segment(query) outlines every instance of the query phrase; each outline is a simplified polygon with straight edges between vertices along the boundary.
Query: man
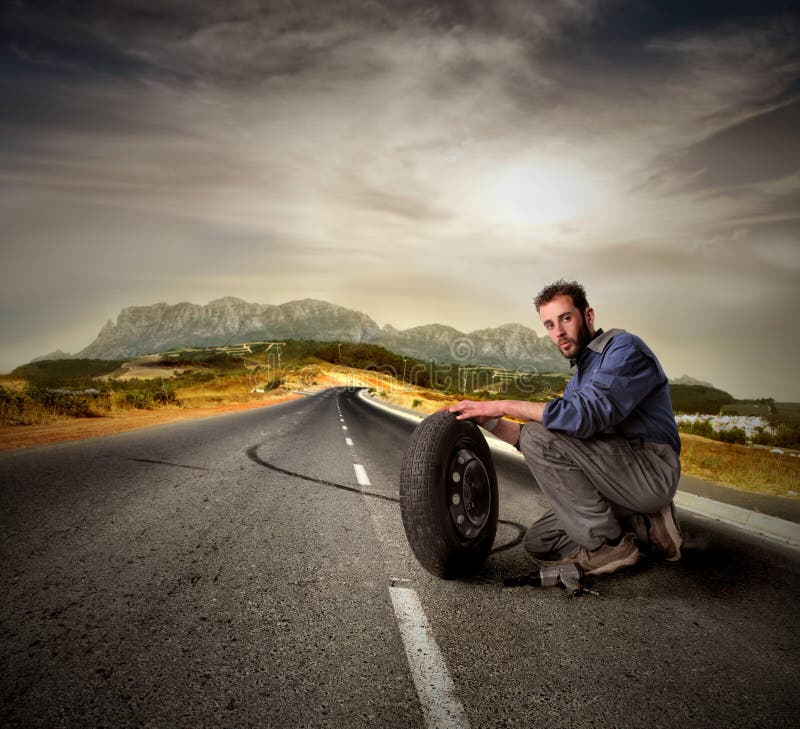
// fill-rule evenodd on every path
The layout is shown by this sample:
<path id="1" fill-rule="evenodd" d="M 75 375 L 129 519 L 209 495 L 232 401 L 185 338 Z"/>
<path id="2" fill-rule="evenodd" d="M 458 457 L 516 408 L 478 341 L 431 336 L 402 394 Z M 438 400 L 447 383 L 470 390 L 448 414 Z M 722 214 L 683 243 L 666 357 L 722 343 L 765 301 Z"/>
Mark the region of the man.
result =
<path id="1" fill-rule="evenodd" d="M 526 533 L 524 546 L 535 559 L 577 562 L 588 575 L 608 574 L 637 563 L 641 556 L 638 543 L 671 562 L 680 559 L 681 536 L 671 503 L 680 477 L 680 443 L 670 399 L 668 380 L 654 354 L 641 339 L 620 329 L 594 329 L 595 314 L 580 283 L 561 280 L 545 287 L 533 301 L 550 339 L 576 369 L 562 396 L 547 403 L 508 400 L 483 402 L 463 401 L 449 408 L 460 419 L 471 419 L 500 438 L 519 448 L 551 507 Z M 528 422 L 523 425 L 502 418 L 507 416 Z"/>

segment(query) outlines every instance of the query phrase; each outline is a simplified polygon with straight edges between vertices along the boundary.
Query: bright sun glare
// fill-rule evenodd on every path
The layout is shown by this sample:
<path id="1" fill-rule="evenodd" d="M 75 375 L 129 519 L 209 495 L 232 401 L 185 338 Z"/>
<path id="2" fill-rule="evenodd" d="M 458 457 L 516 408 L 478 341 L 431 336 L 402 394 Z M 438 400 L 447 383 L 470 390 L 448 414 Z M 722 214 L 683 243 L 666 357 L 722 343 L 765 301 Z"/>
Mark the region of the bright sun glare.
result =
<path id="1" fill-rule="evenodd" d="M 589 199 L 589 181 L 580 170 L 560 162 L 547 162 L 534 165 L 515 165 L 504 168 L 490 183 L 488 198 L 489 214 L 495 222 L 515 225 L 542 226 L 562 223 L 576 219 L 586 210 Z"/>

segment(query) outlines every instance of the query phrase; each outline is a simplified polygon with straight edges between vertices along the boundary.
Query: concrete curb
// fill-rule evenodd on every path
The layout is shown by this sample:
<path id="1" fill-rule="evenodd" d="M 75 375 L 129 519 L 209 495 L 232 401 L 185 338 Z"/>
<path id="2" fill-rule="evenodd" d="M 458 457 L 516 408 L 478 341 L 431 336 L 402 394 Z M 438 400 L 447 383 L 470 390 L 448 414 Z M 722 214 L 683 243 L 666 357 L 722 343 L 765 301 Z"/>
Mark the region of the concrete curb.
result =
<path id="1" fill-rule="evenodd" d="M 674 501 L 677 507 L 683 510 L 779 541 L 795 548 L 800 548 L 800 525 L 790 521 L 748 510 L 740 507 L 682 491 L 677 491 Z"/>
<path id="2" fill-rule="evenodd" d="M 358 392 L 358 396 L 364 401 L 377 408 L 385 411 L 410 422 L 417 423 L 424 419 L 428 415 L 421 415 L 402 407 L 382 402 L 374 399 L 368 395 L 366 390 L 363 389 Z"/>
<path id="3" fill-rule="evenodd" d="M 705 518 L 715 520 L 788 545 L 794 548 L 800 549 L 800 524 L 746 509 L 679 490 L 676 494 L 674 501 L 678 508 Z M 377 401 L 370 397 L 363 390 L 358 393 L 361 399 L 376 407 L 415 424 L 426 417 L 400 407 Z M 516 448 L 486 433 L 487 441 L 492 449 L 522 457 Z"/>

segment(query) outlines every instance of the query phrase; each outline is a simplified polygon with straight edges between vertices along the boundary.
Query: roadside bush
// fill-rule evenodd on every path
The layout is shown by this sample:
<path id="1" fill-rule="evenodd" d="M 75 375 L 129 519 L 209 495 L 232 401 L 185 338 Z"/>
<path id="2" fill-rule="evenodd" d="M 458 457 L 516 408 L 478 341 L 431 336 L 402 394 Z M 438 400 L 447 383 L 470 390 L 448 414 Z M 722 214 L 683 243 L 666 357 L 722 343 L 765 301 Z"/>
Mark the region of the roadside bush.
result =
<path id="1" fill-rule="evenodd" d="M 160 385 L 154 386 L 149 385 L 149 383 L 144 382 L 138 387 L 126 389 L 121 392 L 116 393 L 118 405 L 125 408 L 138 409 L 151 409 L 171 404 L 177 404 L 178 401 L 173 391 Z"/>
<path id="2" fill-rule="evenodd" d="M 715 434 L 718 441 L 730 443 L 746 444 L 747 438 L 745 431 L 740 428 L 734 428 L 727 430 L 722 430 Z"/>
<path id="3" fill-rule="evenodd" d="M 95 414 L 91 409 L 93 395 L 80 392 L 74 392 L 64 389 L 50 389 L 34 386 L 27 386 L 24 391 L 24 396 L 28 399 L 57 415 L 62 415 L 72 417 L 89 417 Z"/>
<path id="4" fill-rule="evenodd" d="M 20 416 L 23 410 L 25 399 L 23 394 L 0 386 L 0 423 L 7 424 L 12 424 L 20 421 Z"/>
<path id="5" fill-rule="evenodd" d="M 763 428 L 757 428 L 752 438 L 752 442 L 755 444 L 769 446 L 774 445 L 774 438 L 772 434 L 767 431 Z"/>
<path id="6" fill-rule="evenodd" d="M 716 439 L 717 433 L 712 427 L 711 423 L 706 420 L 701 420 L 694 422 L 682 422 L 678 423 L 678 430 L 681 432 L 697 435 L 712 439 Z"/>
<path id="7" fill-rule="evenodd" d="M 260 385 L 266 392 L 277 388 L 282 385 L 283 379 L 281 375 L 276 375 Z"/>
<path id="8" fill-rule="evenodd" d="M 12 390 L 0 385 L 0 407 L 16 407 L 21 404 L 23 397 L 21 393 Z"/>
<path id="9" fill-rule="evenodd" d="M 141 409 L 150 409 L 153 403 L 151 394 L 138 390 L 131 390 L 120 393 L 118 402 L 122 407 Z"/>
<path id="10" fill-rule="evenodd" d="M 7 424 L 40 424 L 64 417 L 94 417 L 104 415 L 111 407 L 110 393 L 96 390 L 84 391 L 72 391 L 64 388 L 50 389 L 29 384 L 20 389 L 0 388 L 0 422 Z"/>
<path id="11" fill-rule="evenodd" d="M 774 434 L 770 433 L 763 429 L 759 429 L 753 438 L 753 442 L 762 445 L 785 448 L 800 449 L 800 427 L 791 425 L 779 425 Z"/>

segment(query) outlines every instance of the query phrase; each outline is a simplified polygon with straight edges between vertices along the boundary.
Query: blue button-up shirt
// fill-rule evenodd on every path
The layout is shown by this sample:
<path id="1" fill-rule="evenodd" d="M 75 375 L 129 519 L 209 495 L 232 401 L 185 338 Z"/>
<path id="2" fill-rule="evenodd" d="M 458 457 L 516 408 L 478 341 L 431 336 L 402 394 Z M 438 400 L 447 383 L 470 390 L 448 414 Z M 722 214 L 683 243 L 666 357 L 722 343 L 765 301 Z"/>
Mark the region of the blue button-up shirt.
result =
<path id="1" fill-rule="evenodd" d="M 601 434 L 616 434 L 627 438 L 668 444 L 679 454 L 681 446 L 671 403 L 668 380 L 655 355 L 641 339 L 623 330 L 613 329 L 607 332 L 599 331 L 577 359 L 575 374 L 564 390 L 563 396 L 549 402 L 545 407 L 542 422 L 545 427 L 584 439 Z"/>

